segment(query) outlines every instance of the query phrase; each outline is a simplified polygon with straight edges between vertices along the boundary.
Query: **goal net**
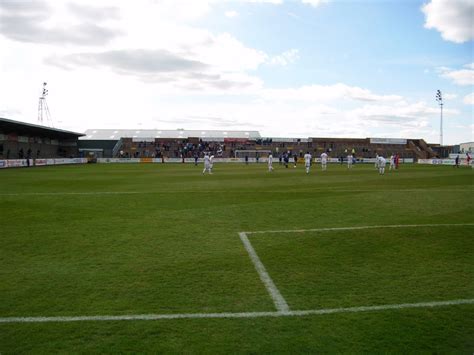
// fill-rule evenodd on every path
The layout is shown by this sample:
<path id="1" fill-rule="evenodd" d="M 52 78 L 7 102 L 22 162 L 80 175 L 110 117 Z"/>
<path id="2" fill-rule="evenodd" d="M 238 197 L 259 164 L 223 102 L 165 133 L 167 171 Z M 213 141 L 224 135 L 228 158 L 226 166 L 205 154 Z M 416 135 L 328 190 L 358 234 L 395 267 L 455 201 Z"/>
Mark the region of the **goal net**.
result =
<path id="1" fill-rule="evenodd" d="M 271 150 L 237 150 L 234 152 L 235 158 L 245 158 L 245 156 L 252 158 L 260 157 L 261 158 L 265 157 L 266 159 L 271 152 Z"/>

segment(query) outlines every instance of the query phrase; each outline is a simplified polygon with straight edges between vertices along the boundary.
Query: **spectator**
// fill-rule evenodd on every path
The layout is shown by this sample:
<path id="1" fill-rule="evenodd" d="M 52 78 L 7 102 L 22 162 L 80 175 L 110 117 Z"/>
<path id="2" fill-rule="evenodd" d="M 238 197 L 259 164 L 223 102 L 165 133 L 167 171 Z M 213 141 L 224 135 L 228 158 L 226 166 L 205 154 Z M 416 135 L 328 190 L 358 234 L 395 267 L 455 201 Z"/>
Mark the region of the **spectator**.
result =
<path id="1" fill-rule="evenodd" d="M 283 161 L 284 159 L 285 168 L 288 168 L 289 160 L 290 152 L 288 152 L 284 154 Z"/>
<path id="2" fill-rule="evenodd" d="M 31 149 L 28 149 L 26 158 L 27 166 L 28 168 L 30 165 L 31 153 Z"/>

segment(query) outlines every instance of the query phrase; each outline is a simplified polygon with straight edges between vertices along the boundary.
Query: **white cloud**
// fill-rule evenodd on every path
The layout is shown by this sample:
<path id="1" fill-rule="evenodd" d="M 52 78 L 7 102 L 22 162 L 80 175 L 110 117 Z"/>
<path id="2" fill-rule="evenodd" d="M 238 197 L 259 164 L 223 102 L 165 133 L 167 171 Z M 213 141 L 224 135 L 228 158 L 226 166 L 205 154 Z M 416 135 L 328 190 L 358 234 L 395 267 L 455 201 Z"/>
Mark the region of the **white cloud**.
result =
<path id="1" fill-rule="evenodd" d="M 213 35 L 209 33 L 208 42 L 195 45 L 195 46 L 189 50 L 196 53 L 196 59 L 213 66 L 219 70 L 224 71 L 228 71 L 239 72 L 256 69 L 265 62 L 267 55 L 262 51 L 247 47 L 241 42 L 231 35 L 227 33 L 223 33 L 218 35 Z"/>
<path id="2" fill-rule="evenodd" d="M 129 49 L 127 50 L 113 50 L 100 52 L 76 53 L 60 57 L 54 56 L 47 58 L 47 62 L 60 68 L 67 70 L 86 68 L 90 70 L 100 70 L 107 69 L 121 76 L 126 75 L 135 77 L 146 83 L 160 84 L 167 86 L 174 86 L 175 89 L 190 90 L 194 91 L 198 90 L 207 93 L 218 91 L 247 90 L 260 88 L 262 84 L 261 80 L 245 73 L 245 68 L 254 64 L 252 63 L 238 62 L 226 63 L 223 57 L 223 61 L 210 64 L 203 62 L 179 53 L 162 50 Z M 239 48 L 229 47 L 228 52 L 233 53 L 238 53 Z M 220 54 L 220 49 L 216 48 L 216 55 Z"/>
<path id="3" fill-rule="evenodd" d="M 443 95 L 443 99 L 448 100 L 452 100 L 457 98 L 459 96 L 456 94 L 450 93 L 446 93 L 444 94 Z"/>
<path id="4" fill-rule="evenodd" d="M 71 71 L 80 71 L 88 75 L 105 70 L 123 76 L 132 76 L 144 82 L 168 86 L 170 91 L 189 90 L 203 93 L 230 92 L 236 90 L 253 90 L 263 87 L 262 81 L 249 73 L 268 61 L 269 56 L 262 51 L 247 46 L 228 33 L 215 34 L 205 29 L 189 25 L 187 23 L 206 15 L 216 0 L 197 0 L 190 2 L 186 0 L 137 0 L 138 4 L 123 0 L 102 0 L 100 9 L 94 0 L 71 1 L 70 3 L 60 3 L 38 0 L 35 6 L 21 6 L 24 2 L 14 3 L 1 3 L 1 8 L 8 14 L 16 14 L 18 18 L 26 17 L 25 24 L 37 22 L 28 21 L 32 15 L 42 19 L 32 31 L 25 33 L 28 26 L 18 26 L 10 29 L 7 34 L 10 39 L 32 43 L 28 49 L 29 55 L 44 63 Z M 297 52 L 289 51 L 282 54 L 280 60 L 284 64 L 296 60 Z M 102 23 L 106 26 L 115 26 L 119 30 L 96 35 L 101 28 L 89 23 Z M 75 31 L 75 24 L 87 24 L 89 31 Z M 36 43 L 49 43 L 51 47 L 40 47 Z M 277 4 L 281 1 L 257 1 Z M 71 46 L 63 46 L 64 42 Z M 98 43 L 102 47 L 97 50 Z M 45 69 L 37 69 L 44 73 Z M 67 23 L 73 24 L 69 28 Z"/>
<path id="5" fill-rule="evenodd" d="M 15 1 L 0 2 L 0 34 L 9 39 L 22 42 L 58 45 L 103 45 L 122 35 L 122 31 L 104 22 L 119 18 L 119 9 L 111 6 L 103 7 L 94 7 L 76 4 L 65 4 L 54 7 L 47 2 L 41 1 Z"/>
<path id="6" fill-rule="evenodd" d="M 313 6 L 313 7 L 317 7 L 322 4 L 325 3 L 329 2 L 329 0 L 301 0 L 303 4 L 307 4 Z"/>
<path id="7" fill-rule="evenodd" d="M 463 103 L 469 105 L 474 105 L 474 93 L 473 93 L 466 95 L 463 99 Z"/>
<path id="8" fill-rule="evenodd" d="M 444 73 L 443 77 L 451 79 L 458 85 L 474 85 L 474 70 L 464 69 L 460 69 L 462 70 L 458 70 Z"/>
<path id="9" fill-rule="evenodd" d="M 365 105 L 350 112 L 352 114 L 361 119 L 367 124 L 375 126 L 380 126 L 393 125 L 407 128 L 409 127 L 420 128 L 427 127 L 430 118 L 440 111 L 435 107 L 427 106 L 425 102 L 417 102 L 419 103 L 395 105 Z M 454 115 L 458 113 L 458 111 L 451 109 L 445 109 L 444 113 L 447 115 Z"/>
<path id="10" fill-rule="evenodd" d="M 438 70 L 441 74 L 442 77 L 452 80 L 455 84 L 463 86 L 470 85 L 474 85 L 474 75 L 473 62 L 464 66 L 464 69 L 453 70 L 453 69 L 445 67 L 438 68 Z"/>
<path id="11" fill-rule="evenodd" d="M 86 51 L 56 50 L 54 55 L 47 55 L 45 62 L 69 70 L 84 68 L 99 70 L 107 69 L 118 74 L 134 76 L 145 82 L 171 85 L 183 89 L 213 91 L 261 87 L 261 80 L 248 74 L 267 61 L 268 55 L 261 51 L 246 46 L 229 33 L 214 34 L 207 30 L 189 26 L 171 16 L 175 1 L 161 1 L 154 4 L 147 3 L 142 7 L 124 5 L 121 9 L 122 16 L 120 20 L 121 27 L 128 32 L 100 51 L 94 49 Z M 188 15 L 178 15 L 190 18 L 203 14 L 206 8 L 205 3 L 193 10 L 187 9 Z"/>
<path id="12" fill-rule="evenodd" d="M 304 102 L 324 102 L 344 99 L 349 100 L 373 102 L 394 102 L 401 101 L 403 98 L 397 95 L 380 95 L 372 93 L 370 90 L 346 85 L 342 83 L 330 85 L 315 85 L 303 86 L 298 88 L 278 89 L 267 89 L 262 92 L 262 97 L 268 100 L 270 100 Z"/>
<path id="13" fill-rule="evenodd" d="M 21 118 L 22 113 L 21 110 L 17 109 L 9 109 L 7 106 L 5 109 L 5 107 L 1 109 L 0 110 L 0 117 L 3 118 L 9 118 L 16 119 Z"/>
<path id="14" fill-rule="evenodd" d="M 319 136 L 352 137 L 377 136 L 392 131 L 391 136 L 424 137 L 432 131 L 430 120 L 439 116 L 439 109 L 433 101 L 433 108 L 423 103 L 414 103 L 397 94 L 378 92 L 373 89 L 340 83 L 326 85 L 310 84 L 280 89 L 269 88 L 257 75 L 257 70 L 264 65 L 289 65 L 299 59 L 300 53 L 297 49 L 291 49 L 273 56 L 243 42 L 230 33 L 216 33 L 202 27 L 205 21 L 196 21 L 208 14 L 218 0 L 101 0 L 99 9 L 96 0 L 86 0 L 58 3 L 51 0 L 47 3 L 53 10 L 45 13 L 47 20 L 40 25 L 47 29 L 58 28 L 66 30 L 46 46 L 35 41 L 19 41 L 12 37 L 0 36 L 0 114 L 35 123 L 38 98 L 43 80 L 48 82 L 50 87 L 49 106 L 54 120 L 62 120 L 61 128 L 82 131 L 88 128 L 121 128 L 140 127 L 165 129 L 180 127 L 202 129 L 229 127 L 236 129 L 254 128 L 269 136 Z M 91 36 L 80 42 L 69 26 L 83 25 L 91 22 L 109 30 L 117 29 L 122 32 L 114 32 L 97 46 L 97 39 Z M 454 76 L 459 80 L 454 69 L 442 68 L 438 73 Z M 474 71 L 474 63 L 458 69 Z M 253 1 L 278 5 L 283 1 Z M 446 116 L 455 115 L 456 111 L 445 109 Z M 77 99 L 83 100 L 88 105 L 77 105 Z M 41 11 L 32 7 L 27 12 Z"/>
<path id="15" fill-rule="evenodd" d="M 145 0 L 138 0 L 139 6 L 136 5 L 137 0 L 133 1 L 130 5 L 126 4 L 127 0 L 119 0 L 122 1 L 122 6 L 129 6 L 133 8 L 148 7 L 152 4 L 151 8 L 152 12 L 150 15 L 163 19 L 188 22 L 202 17 L 209 13 L 212 7 L 212 3 L 217 1 L 207 0 L 195 0 L 191 1 L 187 0 L 153 0 L 149 1 Z"/>
<path id="16" fill-rule="evenodd" d="M 228 11 L 226 11 L 225 14 L 226 17 L 233 18 L 238 16 L 240 14 L 236 11 L 232 10 Z"/>
<path id="17" fill-rule="evenodd" d="M 300 19 L 300 18 L 299 16 L 292 12 L 288 12 L 287 14 L 289 14 L 287 15 L 296 19 Z"/>
<path id="18" fill-rule="evenodd" d="M 225 85 L 225 79 L 232 83 L 257 81 L 250 87 L 230 89 L 215 89 L 204 79 L 194 80 L 184 77 L 176 78 L 172 85 L 149 85 L 130 76 L 122 76 L 103 70 L 95 71 L 92 82 L 86 68 L 81 68 L 65 73 L 54 67 L 49 70 L 50 86 L 49 106 L 54 120 L 62 119 L 61 128 L 82 131 L 89 128 L 132 128 L 136 127 L 174 129 L 182 126 L 188 129 L 218 129 L 224 127 L 231 129 L 255 129 L 267 136 L 305 137 L 312 136 L 347 137 L 393 136 L 430 138 L 433 128 L 429 120 L 439 117 L 439 108 L 435 105 L 429 106 L 425 103 L 408 103 L 398 95 L 384 95 L 365 89 L 344 84 L 326 85 L 315 85 L 285 90 L 265 89 L 262 82 L 245 74 L 223 74 L 217 83 Z M 21 117 L 16 117 L 34 122 L 36 115 L 35 109 L 40 85 L 26 92 L 22 86 L 10 87 L 0 86 L 0 97 L 10 104 L 10 110 L 22 108 Z M 43 74 L 39 69 L 25 76 L 25 82 L 40 82 Z M 457 111 L 445 109 L 446 117 L 455 115 Z M 6 79 L 18 79 L 18 73 L 12 72 Z M 88 105 L 76 105 L 76 98 L 86 101 Z M 25 108 L 23 101 L 33 103 Z M 222 101 L 214 93 L 222 93 Z"/>
<path id="19" fill-rule="evenodd" d="M 188 128 L 200 129 L 204 123 L 210 124 L 212 120 L 208 119 L 204 120 L 203 117 L 219 117 L 213 124 L 219 124 L 219 120 L 236 129 L 244 129 L 250 127 L 257 129 L 266 136 L 306 137 L 310 136 L 349 137 L 368 137 L 379 136 L 419 138 L 424 137 L 433 130 L 431 123 L 432 116 L 439 114 L 439 109 L 427 106 L 424 102 L 409 104 L 389 104 L 383 105 L 369 104 L 351 109 L 345 109 L 325 104 L 313 103 L 305 105 L 295 105 L 295 102 L 289 102 L 275 101 L 272 105 L 262 102 L 256 102 L 243 105 L 228 103 L 216 103 L 210 106 L 198 104 L 171 110 L 165 109 L 162 116 L 173 115 L 173 120 L 166 121 L 173 127 L 180 123 Z M 451 110 L 446 110 L 446 116 L 454 115 L 458 112 Z M 200 119 L 191 119 L 196 116 Z"/>
<path id="20" fill-rule="evenodd" d="M 289 50 L 284 52 L 276 56 L 269 58 L 268 63 L 272 65 L 276 65 L 285 66 L 289 64 L 291 64 L 295 62 L 300 58 L 298 49 L 291 49 Z"/>
<path id="21" fill-rule="evenodd" d="M 284 3 L 284 0 L 239 0 L 243 2 L 254 3 L 267 3 L 269 4 L 280 5 Z M 315 7 L 321 6 L 319 5 L 330 2 L 332 0 L 299 0 L 304 4 L 306 4 Z M 220 0 L 216 0 L 214 1 L 218 1 Z"/>
<path id="22" fill-rule="evenodd" d="M 422 6 L 421 8 L 425 15 L 425 28 L 438 30 L 440 32 L 443 39 L 457 43 L 463 43 L 474 39 L 474 28 L 473 24 L 474 14 L 474 1 L 470 0 L 453 0 L 449 1 L 445 0 L 432 0 L 432 1 Z"/>
<path id="23" fill-rule="evenodd" d="M 242 2 L 253 3 L 266 3 L 270 4 L 279 5 L 283 3 L 283 0 L 241 0 Z"/>

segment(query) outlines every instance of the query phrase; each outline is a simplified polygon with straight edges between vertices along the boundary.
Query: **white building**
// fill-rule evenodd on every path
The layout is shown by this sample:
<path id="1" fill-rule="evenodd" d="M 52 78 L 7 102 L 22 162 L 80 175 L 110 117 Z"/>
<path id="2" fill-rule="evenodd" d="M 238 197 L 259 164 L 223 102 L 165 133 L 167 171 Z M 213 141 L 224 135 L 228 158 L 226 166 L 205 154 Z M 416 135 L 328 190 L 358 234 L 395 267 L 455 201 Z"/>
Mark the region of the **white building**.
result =
<path id="1" fill-rule="evenodd" d="M 469 152 L 470 153 L 474 153 L 474 142 L 467 142 L 465 143 L 461 143 L 460 146 L 460 153 L 465 153 Z"/>

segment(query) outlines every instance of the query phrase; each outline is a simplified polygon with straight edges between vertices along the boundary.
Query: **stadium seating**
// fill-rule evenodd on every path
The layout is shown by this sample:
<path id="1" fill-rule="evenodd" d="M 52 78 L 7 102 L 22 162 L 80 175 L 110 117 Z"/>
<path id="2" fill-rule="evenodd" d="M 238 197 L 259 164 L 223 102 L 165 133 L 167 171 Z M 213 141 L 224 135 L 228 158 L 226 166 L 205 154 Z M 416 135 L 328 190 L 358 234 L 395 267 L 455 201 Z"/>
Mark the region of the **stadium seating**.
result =
<path id="1" fill-rule="evenodd" d="M 192 158 L 196 153 L 200 158 L 204 152 L 209 152 L 217 157 L 235 157 L 237 151 L 254 151 L 248 153 L 248 157 L 254 157 L 259 150 L 272 151 L 275 157 L 288 151 L 302 157 L 308 150 L 316 158 L 323 152 L 328 152 L 329 156 L 334 158 L 345 157 L 351 153 L 358 159 L 374 158 L 377 154 L 387 157 L 393 154 L 398 154 L 401 158 L 424 159 L 436 157 L 436 152 L 422 139 L 409 139 L 406 144 L 377 144 L 371 143 L 369 138 L 363 139 L 325 138 L 291 139 L 267 138 L 255 140 L 234 140 L 215 142 L 202 141 L 198 138 L 174 139 L 135 140 L 131 138 L 122 138 L 118 146 L 121 150 L 114 151 L 114 157 L 143 157 Z M 260 156 L 266 156 L 266 152 Z"/>

